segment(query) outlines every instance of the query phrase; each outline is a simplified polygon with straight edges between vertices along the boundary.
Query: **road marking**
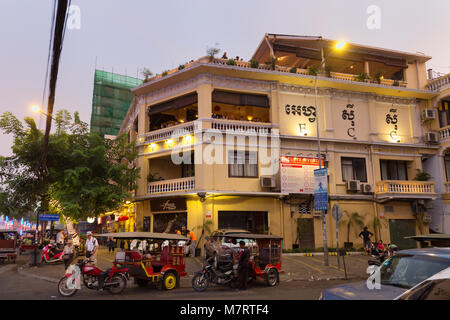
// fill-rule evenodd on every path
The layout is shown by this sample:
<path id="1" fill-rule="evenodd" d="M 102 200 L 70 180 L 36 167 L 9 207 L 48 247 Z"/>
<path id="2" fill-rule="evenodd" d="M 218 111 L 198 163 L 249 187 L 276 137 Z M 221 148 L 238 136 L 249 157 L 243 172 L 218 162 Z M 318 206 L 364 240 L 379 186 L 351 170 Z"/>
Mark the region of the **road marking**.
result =
<path id="1" fill-rule="evenodd" d="M 335 266 L 331 264 L 329 264 L 329 267 L 335 268 L 337 270 L 341 272 L 344 272 L 344 270 L 341 270 L 339 269 Z M 313 260 L 321 263 L 323 262 L 319 260 L 313 257 L 314 258 L 310 258 Z"/>
<path id="2" fill-rule="evenodd" d="M 320 272 L 321 273 L 325 273 L 322 270 L 316 267 L 302 261 L 291 258 L 287 256 L 284 257 L 284 258 L 304 265 Z"/>

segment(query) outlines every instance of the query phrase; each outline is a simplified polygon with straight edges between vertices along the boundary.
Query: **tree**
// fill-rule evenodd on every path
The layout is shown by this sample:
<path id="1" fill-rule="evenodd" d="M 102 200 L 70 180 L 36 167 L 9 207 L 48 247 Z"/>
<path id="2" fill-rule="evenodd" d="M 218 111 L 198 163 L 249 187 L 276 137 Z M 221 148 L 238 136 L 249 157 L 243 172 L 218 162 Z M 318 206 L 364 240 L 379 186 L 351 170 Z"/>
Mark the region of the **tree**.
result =
<path id="1" fill-rule="evenodd" d="M 196 226 L 195 229 L 197 229 L 201 230 L 201 234 L 198 241 L 197 240 L 196 248 L 198 248 L 200 242 L 203 237 L 204 237 L 205 233 L 209 235 L 212 231 L 212 229 L 214 225 L 213 221 L 209 219 L 203 221 L 203 224 Z"/>
<path id="2" fill-rule="evenodd" d="M 5 203 L 0 205 L 14 208 L 16 215 L 24 215 L 30 212 L 34 212 L 39 207 L 41 212 L 60 212 L 65 216 L 76 220 L 98 215 L 101 213 L 118 209 L 125 198 L 130 197 L 129 191 L 135 189 L 135 182 L 140 172 L 133 164 L 137 156 L 134 142 L 128 144 L 126 135 L 122 135 L 114 140 L 102 139 L 99 135 L 88 132 L 88 125 L 80 120 L 78 113 L 74 114 L 73 119 L 66 110 L 56 113 L 56 132 L 50 135 L 47 163 L 48 173 L 39 179 L 34 170 L 39 163 L 43 144 L 43 133 L 37 128 L 33 118 L 25 118 L 26 129 L 22 124 L 11 112 L 4 113 L 0 118 L 0 127 L 5 133 L 14 135 L 14 142 L 12 147 L 13 155 L 9 157 L 2 157 L 0 163 L 0 194 Z"/>
<path id="3" fill-rule="evenodd" d="M 362 228 L 364 225 L 364 217 L 358 213 L 357 212 L 349 213 L 348 212 L 344 210 L 345 216 L 346 214 L 347 219 L 341 220 L 341 223 L 345 224 L 347 227 L 347 242 L 350 242 L 350 230 L 352 226 Z"/>
<path id="4" fill-rule="evenodd" d="M 380 238 L 381 240 L 381 229 L 384 225 L 385 228 L 387 226 L 387 222 L 386 221 L 381 219 L 378 217 L 374 217 L 371 223 L 372 226 L 374 230 L 375 238 L 375 239 L 377 243 Z"/>
<path id="5" fill-rule="evenodd" d="M 209 56 L 211 62 L 213 61 L 215 57 L 220 51 L 220 49 L 215 47 L 208 47 L 206 51 L 207 55 L 208 56 Z"/>
<path id="6" fill-rule="evenodd" d="M 147 79 L 153 75 L 153 73 L 147 68 L 143 68 L 143 70 L 141 72 L 142 75 L 144 76 L 145 80 L 149 80 Z"/>

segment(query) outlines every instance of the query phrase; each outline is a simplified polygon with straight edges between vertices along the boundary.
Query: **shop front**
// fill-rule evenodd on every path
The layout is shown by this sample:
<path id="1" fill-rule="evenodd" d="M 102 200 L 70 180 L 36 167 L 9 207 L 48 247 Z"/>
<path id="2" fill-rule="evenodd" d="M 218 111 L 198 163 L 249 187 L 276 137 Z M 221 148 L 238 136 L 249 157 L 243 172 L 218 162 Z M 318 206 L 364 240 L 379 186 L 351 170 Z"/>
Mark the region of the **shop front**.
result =
<path id="1" fill-rule="evenodd" d="M 150 206 L 153 219 L 153 228 L 152 232 L 165 233 L 174 233 L 178 230 L 183 231 L 187 230 L 187 207 L 185 198 L 163 198 L 150 201 Z M 143 229 L 150 230 L 151 224 L 150 217 L 143 217 Z"/>

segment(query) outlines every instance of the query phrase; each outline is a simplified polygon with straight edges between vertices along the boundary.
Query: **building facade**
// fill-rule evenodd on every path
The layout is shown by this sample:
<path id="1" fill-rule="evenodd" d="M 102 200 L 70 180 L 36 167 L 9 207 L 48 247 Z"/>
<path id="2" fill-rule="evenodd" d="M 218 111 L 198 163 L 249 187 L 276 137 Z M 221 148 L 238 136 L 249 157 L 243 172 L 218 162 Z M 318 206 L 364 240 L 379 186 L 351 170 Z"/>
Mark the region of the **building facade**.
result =
<path id="1" fill-rule="evenodd" d="M 121 128 L 121 132 L 127 132 L 132 140 L 136 139 L 139 156 L 135 164 L 141 168 L 141 177 L 134 195 L 137 231 L 171 232 L 185 228 L 192 230 L 200 236 L 206 221 L 211 221 L 214 229 L 235 228 L 283 236 L 285 249 L 296 247 L 311 248 L 323 246 L 322 216 L 314 210 L 313 170 L 318 168 L 318 123 L 322 159 L 328 175 L 329 212 L 326 216 L 326 229 L 329 247 L 336 247 L 336 223 L 330 215 L 333 204 L 338 204 L 344 215 L 338 224 L 340 244 L 350 242 L 347 246 L 362 247 L 362 239 L 357 236 L 365 225 L 375 234 L 374 238 L 406 247 L 415 247 L 414 241 L 403 239 L 409 235 L 429 233 L 431 211 L 436 200 L 446 207 L 445 181 L 435 182 L 445 169 L 445 152 L 431 134 L 440 128 L 436 114 L 438 93 L 429 88 L 425 64 L 431 57 L 353 44 L 348 44 L 342 52 L 335 51 L 335 41 L 321 38 L 266 34 L 249 62 L 203 57 L 163 76 L 157 76 L 132 90 L 135 95 Z M 441 161 L 441 173 L 432 171 L 437 165 L 433 161 Z M 424 172 L 432 174 L 430 180 Z"/>

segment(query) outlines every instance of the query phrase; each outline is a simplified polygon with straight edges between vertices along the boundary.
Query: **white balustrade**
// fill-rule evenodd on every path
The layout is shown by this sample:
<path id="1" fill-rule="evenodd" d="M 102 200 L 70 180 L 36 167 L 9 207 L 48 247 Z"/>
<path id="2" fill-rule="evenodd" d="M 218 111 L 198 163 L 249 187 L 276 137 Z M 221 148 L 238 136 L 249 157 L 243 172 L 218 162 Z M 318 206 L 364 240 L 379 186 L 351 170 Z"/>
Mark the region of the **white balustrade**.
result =
<path id="1" fill-rule="evenodd" d="M 187 178 L 174 179 L 158 181 L 148 183 L 148 193 L 152 194 L 159 193 L 171 192 L 182 191 L 195 190 L 195 177 L 189 177 Z"/>
<path id="2" fill-rule="evenodd" d="M 429 194 L 434 193 L 434 182 L 412 181 L 398 181 L 391 180 L 387 181 L 382 181 L 377 183 L 376 193 L 390 193 L 411 194 Z"/>
<path id="3" fill-rule="evenodd" d="M 450 138 L 450 127 L 446 127 L 448 128 L 444 128 L 439 130 L 440 140 L 442 141 L 446 140 Z"/>
<path id="4" fill-rule="evenodd" d="M 450 85 L 450 74 L 448 74 L 440 78 L 434 79 L 436 80 L 431 80 L 429 84 L 426 86 L 428 90 L 433 91 L 437 91 L 441 88 L 445 86 Z"/>
<path id="5" fill-rule="evenodd" d="M 182 124 L 173 126 L 149 132 L 139 137 L 144 141 L 138 140 L 138 142 L 147 142 L 145 143 L 156 141 L 167 140 L 165 139 L 175 138 L 189 134 L 192 134 L 194 131 L 194 122 L 190 122 Z"/>
<path id="6" fill-rule="evenodd" d="M 232 133 L 258 134 L 270 134 L 272 126 L 270 123 L 262 123 L 242 121 L 225 120 L 217 119 L 213 119 L 212 124 L 212 129 L 217 129 L 221 131 Z"/>

